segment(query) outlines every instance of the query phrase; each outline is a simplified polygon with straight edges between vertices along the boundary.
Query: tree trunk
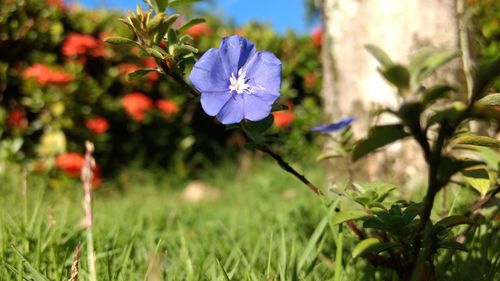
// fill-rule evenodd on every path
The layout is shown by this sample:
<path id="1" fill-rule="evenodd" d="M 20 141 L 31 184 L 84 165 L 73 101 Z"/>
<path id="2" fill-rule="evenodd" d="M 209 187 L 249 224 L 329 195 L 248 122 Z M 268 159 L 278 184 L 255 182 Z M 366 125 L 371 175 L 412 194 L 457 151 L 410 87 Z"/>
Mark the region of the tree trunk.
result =
<path id="1" fill-rule="evenodd" d="M 407 63 L 410 55 L 422 47 L 432 47 L 445 50 L 460 49 L 459 31 L 456 4 L 456 0 L 322 0 L 322 10 L 325 28 L 324 33 L 323 52 L 324 72 L 323 101 L 325 114 L 331 121 L 343 116 L 355 116 L 358 120 L 352 125 L 357 138 L 365 136 L 371 120 L 369 112 L 376 106 L 394 107 L 399 103 L 396 90 L 388 85 L 377 71 L 378 63 L 364 48 L 364 44 L 373 44 L 385 50 L 395 62 Z M 389 148 L 384 161 L 397 174 L 426 176 L 420 171 L 423 166 L 423 159 L 413 143 L 399 143 Z M 460 60 L 456 60 L 436 75 L 438 80 L 458 84 L 462 81 L 463 73 Z M 372 179 L 378 176 L 383 159 L 378 154 L 369 158 L 368 171 Z M 384 117 L 380 123 L 389 123 L 393 121 Z"/>

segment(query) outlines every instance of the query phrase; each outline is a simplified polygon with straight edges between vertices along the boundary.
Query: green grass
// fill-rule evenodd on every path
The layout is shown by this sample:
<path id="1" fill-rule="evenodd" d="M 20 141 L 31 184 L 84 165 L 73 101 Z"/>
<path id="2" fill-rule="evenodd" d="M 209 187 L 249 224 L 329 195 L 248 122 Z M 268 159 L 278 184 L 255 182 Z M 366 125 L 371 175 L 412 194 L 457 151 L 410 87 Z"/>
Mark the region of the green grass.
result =
<path id="1" fill-rule="evenodd" d="M 351 259 L 351 251 L 354 240 L 347 228 L 331 225 L 329 218 L 338 202 L 318 197 L 294 178 L 281 170 L 274 163 L 260 160 L 253 162 L 249 172 L 244 175 L 239 174 L 236 165 L 228 164 L 210 171 L 201 171 L 198 178 L 221 190 L 220 198 L 199 203 L 188 203 L 181 200 L 180 194 L 186 183 L 169 173 L 138 171 L 125 173 L 109 182 L 95 192 L 94 214 L 95 218 L 94 241 L 97 257 L 97 280 L 358 280 L 386 280 L 362 259 Z M 0 177 L 0 280 L 69 280 L 74 248 L 81 242 L 79 280 L 88 280 L 85 232 L 79 225 L 83 215 L 81 187 L 75 180 L 56 185 L 42 176 L 30 176 L 27 200 L 23 196 L 21 174 L 13 170 Z M 499 266 L 497 237 L 493 227 L 480 228 L 483 234 L 470 243 L 473 251 L 446 259 L 446 251 L 442 259 L 442 280 L 468 280 L 472 276 L 477 280 L 495 280 Z M 312 164 L 300 168 L 316 183 L 323 183 L 321 172 Z"/>
<path id="2" fill-rule="evenodd" d="M 95 219 L 94 238 L 97 255 L 98 280 L 228 280 L 267 280 L 298 280 L 299 276 L 308 280 L 315 280 L 333 278 L 335 248 L 319 253 L 316 243 L 325 242 L 327 226 L 317 230 L 314 241 L 308 240 L 327 211 L 326 203 L 295 179 L 270 162 L 256 161 L 247 176 L 239 176 L 233 164 L 200 174 L 200 179 L 221 190 L 221 198 L 199 203 L 186 203 L 179 198 L 184 183 L 174 179 L 175 175 L 146 172 L 132 172 L 121 176 L 110 185 L 95 191 L 94 215 Z M 81 187 L 76 180 L 56 189 L 47 189 L 47 180 L 30 177 L 27 202 L 22 196 L 20 174 L 12 173 L 3 180 L 0 215 L 0 280 L 69 280 L 74 248 L 82 242 L 80 261 L 80 280 L 87 280 L 85 233 L 78 224 L 83 216 Z M 321 182 L 322 175 L 317 171 L 311 170 L 315 182 Z"/>

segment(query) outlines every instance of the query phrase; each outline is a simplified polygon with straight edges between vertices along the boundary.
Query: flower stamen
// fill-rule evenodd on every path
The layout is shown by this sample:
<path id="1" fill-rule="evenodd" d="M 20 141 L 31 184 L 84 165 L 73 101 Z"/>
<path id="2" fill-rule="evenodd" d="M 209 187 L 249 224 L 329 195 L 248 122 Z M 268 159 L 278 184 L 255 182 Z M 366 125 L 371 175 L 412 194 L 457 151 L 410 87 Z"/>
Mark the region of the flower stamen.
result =
<path id="1" fill-rule="evenodd" d="M 241 94 L 245 93 L 250 94 L 253 92 L 250 88 L 250 84 L 247 84 L 246 73 L 241 68 L 238 72 L 237 77 L 235 77 L 234 73 L 231 73 L 229 90 L 232 91 L 236 91 L 236 93 Z"/>

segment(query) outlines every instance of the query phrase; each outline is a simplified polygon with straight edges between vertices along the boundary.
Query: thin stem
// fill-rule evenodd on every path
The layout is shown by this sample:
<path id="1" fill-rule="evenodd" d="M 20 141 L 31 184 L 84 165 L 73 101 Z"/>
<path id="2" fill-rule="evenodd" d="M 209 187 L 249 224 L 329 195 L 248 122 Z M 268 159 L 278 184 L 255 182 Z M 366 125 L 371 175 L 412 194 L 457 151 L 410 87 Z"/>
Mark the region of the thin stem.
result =
<path id="1" fill-rule="evenodd" d="M 88 141 L 85 143 L 86 151 L 84 161 L 84 165 L 81 172 L 81 179 L 83 183 L 84 195 L 84 206 L 85 216 L 84 221 L 86 230 L 87 246 L 87 256 L 89 275 L 89 281 L 96 281 L 96 265 L 95 267 L 96 258 L 94 250 L 93 237 L 93 224 L 92 201 L 92 182 L 93 176 L 92 167 L 96 166 L 92 155 L 94 148 L 93 144 Z"/>
<path id="2" fill-rule="evenodd" d="M 324 195 L 322 191 L 312 183 L 303 175 L 299 173 L 292 167 L 278 154 L 274 152 L 266 146 L 262 146 L 257 149 L 269 155 L 274 159 L 275 159 L 279 166 L 287 172 L 293 175 L 297 178 L 303 183 L 310 189 L 314 192 L 319 195 Z"/>

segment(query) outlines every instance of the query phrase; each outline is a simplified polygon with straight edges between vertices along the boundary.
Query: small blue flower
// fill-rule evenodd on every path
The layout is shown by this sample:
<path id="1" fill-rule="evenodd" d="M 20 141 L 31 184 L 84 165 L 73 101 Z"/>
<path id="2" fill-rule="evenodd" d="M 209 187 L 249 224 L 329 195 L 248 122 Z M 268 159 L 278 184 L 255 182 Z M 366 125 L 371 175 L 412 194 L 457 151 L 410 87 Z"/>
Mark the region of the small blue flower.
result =
<path id="1" fill-rule="evenodd" d="M 340 130 L 341 129 L 345 128 L 351 124 L 355 119 L 356 118 L 350 117 L 343 117 L 342 119 L 337 122 L 328 124 L 320 125 L 317 126 L 311 129 L 311 131 L 316 132 L 328 133 Z"/>
<path id="2" fill-rule="evenodd" d="M 264 51 L 256 51 L 254 44 L 240 36 L 224 37 L 219 48 L 212 48 L 205 53 L 194 66 L 189 78 L 191 82 L 201 93 L 201 104 L 204 111 L 211 116 L 215 116 L 222 124 L 234 124 L 246 119 L 253 121 L 259 121 L 269 116 L 273 104 L 280 95 L 279 91 L 281 87 L 281 63 L 272 52 Z"/>

